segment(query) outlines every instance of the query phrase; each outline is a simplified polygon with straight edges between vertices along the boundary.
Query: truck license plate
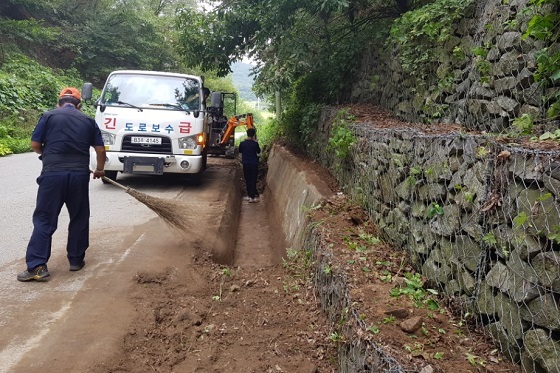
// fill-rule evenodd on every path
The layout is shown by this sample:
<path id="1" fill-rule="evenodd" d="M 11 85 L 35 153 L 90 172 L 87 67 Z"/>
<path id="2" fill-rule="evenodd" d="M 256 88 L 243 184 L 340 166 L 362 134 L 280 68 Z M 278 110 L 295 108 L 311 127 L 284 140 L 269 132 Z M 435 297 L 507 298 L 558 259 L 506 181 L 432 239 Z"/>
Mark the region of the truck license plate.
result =
<path id="1" fill-rule="evenodd" d="M 162 142 L 160 137 L 131 137 L 131 142 L 135 144 L 161 144 Z"/>
<path id="2" fill-rule="evenodd" d="M 137 164 L 133 165 L 133 172 L 144 172 L 153 173 L 154 171 L 154 166 L 152 165 L 135 165 Z"/>

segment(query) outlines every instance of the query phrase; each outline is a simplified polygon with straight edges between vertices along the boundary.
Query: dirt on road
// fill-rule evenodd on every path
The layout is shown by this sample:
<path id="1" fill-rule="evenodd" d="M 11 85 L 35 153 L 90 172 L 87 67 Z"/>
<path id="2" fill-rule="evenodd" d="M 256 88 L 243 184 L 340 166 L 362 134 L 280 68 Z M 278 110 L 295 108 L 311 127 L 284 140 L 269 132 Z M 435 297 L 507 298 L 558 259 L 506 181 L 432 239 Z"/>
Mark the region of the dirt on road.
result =
<path id="1" fill-rule="evenodd" d="M 182 257 L 180 266 L 172 260 L 167 267 L 148 268 L 137 272 L 129 280 L 131 287 L 127 297 L 135 310 L 135 315 L 120 343 L 110 358 L 90 368 L 88 372 L 306 372 L 336 372 L 335 346 L 329 339 L 329 328 L 324 315 L 319 309 L 310 284 L 302 276 L 300 293 L 287 292 L 287 269 L 278 245 L 271 241 L 271 230 L 279 228 L 270 225 L 267 208 L 267 194 L 261 185 L 261 198 L 259 204 L 242 200 L 233 266 L 216 264 L 212 252 L 201 240 L 185 241 L 183 247 L 177 247 L 176 258 Z M 239 199 L 243 194 L 243 180 L 238 177 Z M 211 167 L 223 167 L 223 163 L 215 159 Z M 224 240 L 236 240 L 234 236 Z"/>

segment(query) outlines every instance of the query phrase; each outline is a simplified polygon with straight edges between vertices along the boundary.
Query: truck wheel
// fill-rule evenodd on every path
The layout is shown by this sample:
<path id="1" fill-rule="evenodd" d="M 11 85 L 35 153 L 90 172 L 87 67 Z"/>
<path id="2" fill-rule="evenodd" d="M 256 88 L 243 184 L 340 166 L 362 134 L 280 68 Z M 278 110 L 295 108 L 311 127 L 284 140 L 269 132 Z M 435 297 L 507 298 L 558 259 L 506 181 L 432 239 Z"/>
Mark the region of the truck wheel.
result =
<path id="1" fill-rule="evenodd" d="M 202 170 L 199 172 L 194 174 L 190 174 L 189 176 L 189 180 L 192 185 L 200 185 L 202 182 L 202 176 L 203 172 Z"/>
<path id="2" fill-rule="evenodd" d="M 118 171 L 105 171 L 105 176 L 109 179 L 113 181 L 116 181 L 117 177 Z M 102 182 L 106 184 L 110 183 L 109 182 L 102 179 Z"/>
<path id="3" fill-rule="evenodd" d="M 206 170 L 207 168 L 208 151 L 209 150 L 205 149 L 202 154 L 202 170 Z"/>

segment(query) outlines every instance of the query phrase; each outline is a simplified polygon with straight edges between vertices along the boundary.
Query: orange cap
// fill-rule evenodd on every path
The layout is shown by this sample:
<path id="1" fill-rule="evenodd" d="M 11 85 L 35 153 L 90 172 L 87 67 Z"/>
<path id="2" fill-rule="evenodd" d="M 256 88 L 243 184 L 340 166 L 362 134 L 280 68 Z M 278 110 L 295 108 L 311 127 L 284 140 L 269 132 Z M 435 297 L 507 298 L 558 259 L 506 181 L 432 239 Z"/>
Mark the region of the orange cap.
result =
<path id="1" fill-rule="evenodd" d="M 67 87 L 62 89 L 59 95 L 59 98 L 68 97 L 73 97 L 81 101 L 81 94 L 79 90 L 73 87 Z"/>

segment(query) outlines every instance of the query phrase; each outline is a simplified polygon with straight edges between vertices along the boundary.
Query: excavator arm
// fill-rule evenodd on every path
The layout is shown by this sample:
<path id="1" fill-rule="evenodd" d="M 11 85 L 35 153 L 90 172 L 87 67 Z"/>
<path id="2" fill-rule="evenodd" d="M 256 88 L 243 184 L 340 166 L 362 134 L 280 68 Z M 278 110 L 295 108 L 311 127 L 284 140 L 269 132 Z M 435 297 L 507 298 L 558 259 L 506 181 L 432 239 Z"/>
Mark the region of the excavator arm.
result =
<path id="1" fill-rule="evenodd" d="M 248 128 L 254 128 L 253 116 L 252 113 L 248 113 L 244 114 L 241 114 L 230 117 L 223 131 L 219 145 L 224 147 L 228 142 L 230 138 L 234 133 L 236 127 L 241 126 L 246 126 L 248 130 Z"/>

